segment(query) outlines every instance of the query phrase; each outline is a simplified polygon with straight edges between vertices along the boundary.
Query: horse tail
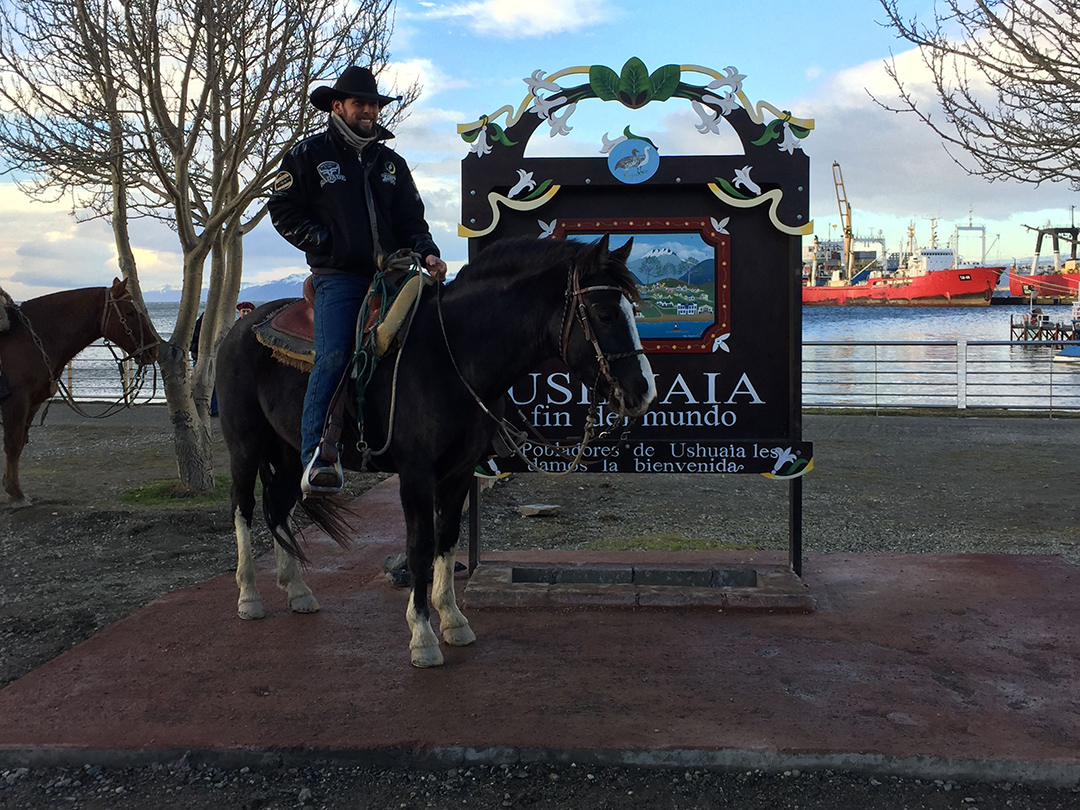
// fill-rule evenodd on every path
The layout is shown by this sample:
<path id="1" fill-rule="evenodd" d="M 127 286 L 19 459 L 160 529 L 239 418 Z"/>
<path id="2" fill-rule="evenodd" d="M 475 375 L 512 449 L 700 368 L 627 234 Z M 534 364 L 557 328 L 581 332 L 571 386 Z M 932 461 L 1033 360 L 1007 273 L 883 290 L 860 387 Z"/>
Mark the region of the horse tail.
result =
<path id="1" fill-rule="evenodd" d="M 338 496 L 313 498 L 300 501 L 301 508 L 312 521 L 316 525 L 343 548 L 348 548 L 356 531 L 353 524 L 348 518 L 360 519 L 360 515 L 349 507 L 346 501 Z"/>
<path id="2" fill-rule="evenodd" d="M 297 493 L 287 488 L 283 477 L 275 475 L 274 467 L 264 460 L 259 466 L 259 475 L 263 486 L 262 501 L 264 519 L 275 541 L 291 556 L 305 564 L 309 561 L 289 523 L 289 513 L 297 499 Z"/>
<path id="3" fill-rule="evenodd" d="M 277 542 L 289 555 L 306 564 L 309 560 L 289 522 L 289 512 L 298 501 L 298 488 L 293 477 L 276 475 L 273 466 L 266 461 L 260 465 L 259 472 L 263 487 L 262 501 L 264 517 L 272 535 Z M 349 508 L 345 501 L 337 497 L 315 498 L 298 502 L 301 508 L 311 521 L 342 547 L 347 548 L 355 531 L 348 517 L 359 518 L 358 514 Z"/>

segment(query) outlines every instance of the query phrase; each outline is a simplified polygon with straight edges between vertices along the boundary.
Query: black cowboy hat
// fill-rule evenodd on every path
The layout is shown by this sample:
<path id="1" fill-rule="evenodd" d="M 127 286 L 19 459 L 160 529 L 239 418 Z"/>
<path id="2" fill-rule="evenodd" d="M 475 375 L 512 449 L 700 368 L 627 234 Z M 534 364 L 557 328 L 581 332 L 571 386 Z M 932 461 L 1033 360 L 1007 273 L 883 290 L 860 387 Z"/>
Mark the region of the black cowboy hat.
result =
<path id="1" fill-rule="evenodd" d="M 369 69 L 351 65 L 345 70 L 332 87 L 320 86 L 311 92 L 310 101 L 319 110 L 330 112 L 333 100 L 348 97 L 376 101 L 380 107 L 394 101 L 401 101 L 401 96 L 391 97 L 382 95 L 378 91 L 375 77 Z"/>

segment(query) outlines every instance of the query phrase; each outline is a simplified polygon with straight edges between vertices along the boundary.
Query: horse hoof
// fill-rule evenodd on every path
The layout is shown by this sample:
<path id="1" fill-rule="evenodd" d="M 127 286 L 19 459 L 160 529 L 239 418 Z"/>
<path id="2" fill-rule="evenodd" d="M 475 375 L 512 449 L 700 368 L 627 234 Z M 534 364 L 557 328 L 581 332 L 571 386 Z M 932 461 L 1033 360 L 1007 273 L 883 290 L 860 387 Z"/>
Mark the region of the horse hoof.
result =
<path id="1" fill-rule="evenodd" d="M 466 646 L 476 642 L 476 636 L 469 625 L 466 624 L 459 627 L 450 627 L 443 630 L 442 634 L 446 643 L 452 646 Z"/>
<path id="2" fill-rule="evenodd" d="M 289 606 L 292 611 L 297 613 L 308 614 L 320 611 L 320 606 L 315 598 L 311 593 L 305 596 L 295 597 L 289 600 Z"/>
<path id="3" fill-rule="evenodd" d="M 32 502 L 30 498 L 24 497 L 11 501 L 10 505 L 13 510 L 23 509 L 32 506 Z"/>
<path id="4" fill-rule="evenodd" d="M 443 656 L 438 646 L 416 648 L 411 650 L 411 663 L 414 667 L 421 668 L 429 668 L 441 666 L 444 664 Z"/>
<path id="5" fill-rule="evenodd" d="M 238 617 L 245 620 L 255 620 L 265 618 L 265 611 L 261 601 L 251 601 L 249 602 L 243 602 L 238 604 Z"/>

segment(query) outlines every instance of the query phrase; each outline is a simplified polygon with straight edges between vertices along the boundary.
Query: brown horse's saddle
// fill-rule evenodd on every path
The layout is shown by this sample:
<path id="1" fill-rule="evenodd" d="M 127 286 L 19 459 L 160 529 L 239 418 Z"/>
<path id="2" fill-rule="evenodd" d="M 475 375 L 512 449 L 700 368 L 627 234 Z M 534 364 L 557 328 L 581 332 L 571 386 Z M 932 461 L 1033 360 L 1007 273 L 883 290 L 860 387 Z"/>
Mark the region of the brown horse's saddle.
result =
<path id="1" fill-rule="evenodd" d="M 304 298 L 286 304 L 274 310 L 252 328 L 258 340 L 272 350 L 274 356 L 278 361 L 309 372 L 314 364 L 313 309 L 314 294 L 310 275 L 303 286 Z M 378 358 L 387 352 L 407 321 L 417 298 L 425 285 L 433 283 L 431 277 L 425 274 L 416 274 L 404 284 L 380 322 L 378 318 L 381 302 L 368 299 L 363 333 L 366 338 L 373 333 L 370 344 Z"/>

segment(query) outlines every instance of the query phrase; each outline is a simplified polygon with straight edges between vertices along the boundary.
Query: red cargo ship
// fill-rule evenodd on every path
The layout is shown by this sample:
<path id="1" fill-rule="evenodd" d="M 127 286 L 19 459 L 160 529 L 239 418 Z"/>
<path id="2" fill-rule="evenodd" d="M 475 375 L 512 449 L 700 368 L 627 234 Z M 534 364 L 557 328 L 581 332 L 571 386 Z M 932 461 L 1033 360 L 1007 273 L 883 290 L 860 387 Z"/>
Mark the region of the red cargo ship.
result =
<path id="1" fill-rule="evenodd" d="M 803 305 L 876 305 L 917 306 L 989 306 L 998 278 L 1005 270 L 1004 266 L 953 267 L 955 253 L 950 249 L 923 249 L 913 256 L 908 266 L 895 272 L 873 271 L 866 280 L 851 284 L 830 284 L 802 287 Z"/>

